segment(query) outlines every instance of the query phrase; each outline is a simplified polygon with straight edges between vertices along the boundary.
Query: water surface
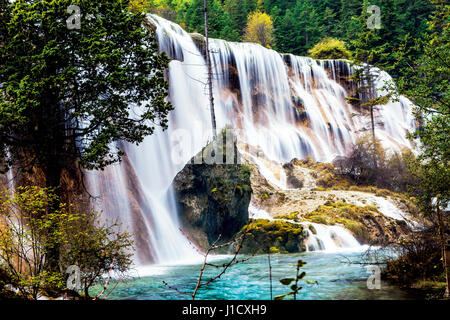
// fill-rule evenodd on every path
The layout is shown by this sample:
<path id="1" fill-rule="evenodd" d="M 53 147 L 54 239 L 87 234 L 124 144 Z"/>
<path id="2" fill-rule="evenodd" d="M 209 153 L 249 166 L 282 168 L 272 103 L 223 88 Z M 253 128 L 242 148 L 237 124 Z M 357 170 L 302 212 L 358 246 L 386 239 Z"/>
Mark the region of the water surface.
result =
<path id="1" fill-rule="evenodd" d="M 367 280 L 370 275 L 364 265 L 348 263 L 349 260 L 358 261 L 362 253 L 356 252 L 326 253 L 319 252 L 308 252 L 307 254 L 271 255 L 273 296 L 289 292 L 288 287 L 281 285 L 279 279 L 286 277 L 294 277 L 297 259 L 302 259 L 308 263 L 302 270 L 307 273 L 305 279 L 318 281 L 317 285 L 313 285 L 302 282 L 302 289 L 297 299 L 316 300 L 393 300 L 418 299 L 409 292 L 382 281 L 380 290 L 369 290 L 367 286 Z M 162 282 L 163 280 L 172 286 L 182 291 L 192 292 L 202 265 L 182 265 L 166 266 L 160 265 L 137 270 L 134 274 L 139 276 L 125 282 L 121 282 L 107 299 L 158 300 L 178 300 L 191 298 L 166 287 Z M 267 256 L 253 256 L 249 261 L 233 266 L 218 280 L 199 290 L 197 299 L 206 300 L 270 300 L 270 285 L 269 268 Z M 218 273 L 217 269 L 208 266 L 204 278 L 205 280 Z M 226 262 L 226 258 L 214 262 L 218 264 Z M 92 293 L 98 292 L 99 288 L 95 288 Z"/>

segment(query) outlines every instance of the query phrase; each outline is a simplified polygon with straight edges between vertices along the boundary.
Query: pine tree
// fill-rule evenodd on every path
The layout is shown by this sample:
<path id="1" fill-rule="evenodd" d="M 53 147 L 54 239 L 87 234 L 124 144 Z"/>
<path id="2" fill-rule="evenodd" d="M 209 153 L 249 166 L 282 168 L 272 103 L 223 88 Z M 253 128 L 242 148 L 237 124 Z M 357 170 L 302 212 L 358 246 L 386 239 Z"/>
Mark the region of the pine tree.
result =
<path id="1" fill-rule="evenodd" d="M 102 169 L 109 164 L 120 161 L 122 153 L 111 145 L 120 140 L 138 143 L 155 130 L 152 121 L 166 127 L 168 113 L 173 107 L 166 101 L 168 86 L 163 75 L 169 59 L 163 54 L 158 54 L 158 45 L 153 33 L 142 27 L 144 16 L 140 14 L 133 14 L 128 11 L 128 1 L 110 0 L 102 2 L 78 2 L 82 12 L 89 12 L 97 18 L 84 17 L 79 30 L 68 30 L 66 23 L 68 6 L 72 4 L 70 0 L 50 1 L 29 0 L 10 3 L 2 3 L 1 12 L 9 11 L 2 24 L 2 44 L 0 48 L 0 81 L 2 88 L 0 99 L 0 148 L 9 163 L 22 163 L 24 170 L 37 166 L 43 170 L 46 176 L 46 186 L 52 188 L 59 188 L 61 171 L 77 161 L 86 169 Z M 133 104 L 139 105 L 141 111 L 137 117 L 131 109 Z"/>

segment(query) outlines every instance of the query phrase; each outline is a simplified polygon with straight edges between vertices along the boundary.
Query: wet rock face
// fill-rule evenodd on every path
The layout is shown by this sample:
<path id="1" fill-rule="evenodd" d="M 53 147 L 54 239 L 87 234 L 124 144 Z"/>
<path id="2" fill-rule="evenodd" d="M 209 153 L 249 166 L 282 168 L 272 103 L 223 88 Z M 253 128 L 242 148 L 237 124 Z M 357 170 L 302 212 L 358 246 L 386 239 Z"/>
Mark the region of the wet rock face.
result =
<path id="1" fill-rule="evenodd" d="M 250 170 L 246 165 L 236 164 L 229 165 L 225 164 L 187 164 L 183 170 L 174 178 L 173 185 L 177 199 L 180 220 L 183 231 L 190 239 L 196 245 L 201 249 L 207 249 L 221 234 L 221 241 L 230 240 L 249 221 L 248 211 L 252 190 L 250 186 Z"/>

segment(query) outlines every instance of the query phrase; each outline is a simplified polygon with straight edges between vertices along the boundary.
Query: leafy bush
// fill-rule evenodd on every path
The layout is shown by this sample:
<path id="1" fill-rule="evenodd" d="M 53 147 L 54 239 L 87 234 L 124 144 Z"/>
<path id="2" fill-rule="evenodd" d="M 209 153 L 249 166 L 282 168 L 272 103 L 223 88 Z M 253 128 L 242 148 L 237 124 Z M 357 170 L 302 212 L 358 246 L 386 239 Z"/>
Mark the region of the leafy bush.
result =
<path id="1" fill-rule="evenodd" d="M 325 38 L 314 46 L 313 48 L 308 51 L 310 56 L 315 59 L 351 59 L 351 54 L 345 47 L 345 42 L 334 38 Z"/>
<path id="2" fill-rule="evenodd" d="M 404 149 L 399 153 L 388 154 L 383 148 L 379 140 L 373 141 L 370 135 L 366 135 L 358 140 L 353 149 L 348 157 L 337 159 L 334 163 L 336 169 L 335 173 L 342 177 L 347 179 L 358 186 L 373 186 L 378 187 L 369 192 L 374 192 L 381 196 L 390 195 L 388 191 L 401 192 L 406 192 L 409 187 L 416 184 L 416 180 L 412 175 L 407 165 L 414 159 L 414 154 L 408 149 Z M 380 188 L 388 190 L 379 190 Z"/>
<path id="3" fill-rule="evenodd" d="M 244 41 L 258 43 L 265 47 L 270 48 L 273 46 L 274 41 L 274 37 L 273 35 L 274 31 L 273 22 L 271 16 L 267 14 L 260 11 L 252 12 L 248 17 L 248 21 L 247 25 L 245 29 Z"/>
<path id="4" fill-rule="evenodd" d="M 0 246 L 0 268 L 5 274 L 8 283 L 18 290 L 22 298 L 37 299 L 39 294 L 57 295 L 66 289 L 66 271 L 69 266 L 76 264 L 80 269 L 86 296 L 88 298 L 88 289 L 106 273 L 112 271 L 125 272 L 131 264 L 129 249 L 132 245 L 130 235 L 118 231 L 120 225 L 116 222 L 109 226 L 103 225 L 99 222 L 97 213 L 81 214 L 72 212 L 72 206 L 63 203 L 56 209 L 52 209 L 55 202 L 60 203 L 59 199 L 50 189 L 35 187 L 18 187 L 14 195 L 7 191 L 0 192 Z M 57 249 L 58 254 L 58 270 L 49 267 L 48 260 L 49 252 Z"/>
<path id="5" fill-rule="evenodd" d="M 441 249 L 435 226 L 418 233 L 414 233 L 405 238 L 401 239 L 389 249 L 396 254 L 386 255 L 375 253 L 379 256 L 388 256 L 382 261 L 386 264 L 382 271 L 382 276 L 392 282 L 413 287 L 430 291 L 437 291 L 441 298 L 445 290 L 445 284 L 446 280 L 441 255 Z M 431 283 L 434 288 L 427 288 Z M 383 252 L 383 249 L 378 250 Z"/>

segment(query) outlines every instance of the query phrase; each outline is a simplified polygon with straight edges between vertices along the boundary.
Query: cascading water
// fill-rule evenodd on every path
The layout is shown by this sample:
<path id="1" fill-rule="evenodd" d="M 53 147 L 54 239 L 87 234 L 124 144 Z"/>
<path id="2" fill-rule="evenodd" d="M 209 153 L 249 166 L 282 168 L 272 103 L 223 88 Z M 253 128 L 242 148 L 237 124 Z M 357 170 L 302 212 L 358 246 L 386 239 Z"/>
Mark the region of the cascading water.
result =
<path id="1" fill-rule="evenodd" d="M 218 127 L 230 126 L 237 129 L 239 142 L 257 148 L 264 157 L 280 164 L 295 159 L 309 156 L 318 161 L 331 161 L 334 157 L 345 155 L 368 121 L 361 116 L 352 116 L 359 113 L 344 100 L 348 93 L 339 79 L 351 75 L 352 69 L 346 61 L 315 61 L 309 58 L 283 55 L 253 43 L 234 43 L 212 39 L 211 44 L 211 60 L 213 64 L 215 105 Z M 178 229 L 177 210 L 171 184 L 172 180 L 183 167 L 209 140 L 211 130 L 208 98 L 205 89 L 207 71 L 203 55 L 191 37 L 180 26 L 151 14 L 148 19 L 154 25 L 161 50 L 167 52 L 171 59 L 168 74 L 170 89 L 170 99 L 175 109 L 170 115 L 169 127 L 167 131 L 158 130 L 138 147 L 131 145 L 125 145 L 127 155 L 121 165 L 113 166 L 101 174 L 90 172 L 89 181 L 94 194 L 101 196 L 101 202 L 97 204 L 110 217 L 118 216 L 133 230 L 138 248 L 137 261 L 141 263 L 157 262 L 162 263 L 196 259 L 197 254 Z M 414 127 L 410 101 L 404 98 L 397 103 L 391 103 L 380 107 L 377 115 L 384 125 L 377 125 L 377 134 L 384 142 L 397 149 L 403 146 L 410 147 L 410 143 L 404 137 L 406 130 Z M 312 239 L 319 237 L 325 247 L 332 242 L 323 240 L 332 235 L 318 232 Z M 382 72 L 377 82 L 377 88 L 381 88 L 382 80 L 388 80 L 389 76 Z M 280 172 L 278 182 L 280 187 L 285 188 L 284 177 Z M 267 176 L 271 175 L 261 160 L 259 164 L 262 173 L 266 168 Z M 346 238 L 343 245 L 357 245 Z M 311 247 L 315 248 L 315 241 L 311 240 Z M 329 227 L 337 234 L 339 229 Z"/>
<path id="2" fill-rule="evenodd" d="M 139 146 L 128 145 L 125 147 L 127 158 L 120 166 L 114 166 L 103 175 L 95 174 L 91 176 L 91 184 L 94 188 L 94 193 L 102 195 L 102 199 L 115 203 L 108 206 L 107 214 L 111 215 L 120 210 L 118 214 L 129 226 L 133 226 L 133 232 L 138 238 L 138 262 L 174 263 L 196 260 L 199 256 L 180 232 L 177 217 L 177 210 L 171 183 L 173 179 L 189 159 L 205 145 L 209 137 L 205 132 L 209 132 L 209 114 L 206 108 L 207 100 L 200 78 L 192 78 L 206 74 L 205 62 L 189 35 L 178 26 L 152 15 L 152 22 L 158 25 L 157 35 L 161 50 L 168 52 L 172 57 L 183 61 L 174 60 L 170 62 L 169 71 L 170 99 L 176 110 L 171 113 L 168 130 L 164 132 L 159 129 Z M 98 186 L 102 179 L 107 179 L 107 185 L 102 189 Z M 183 142 L 173 140 L 187 138 Z"/>
<path id="3" fill-rule="evenodd" d="M 314 251 L 337 252 L 344 250 L 354 249 L 361 249 L 361 245 L 359 243 L 351 234 L 351 233 L 344 228 L 340 226 L 327 226 L 319 224 L 313 223 L 305 223 L 304 226 L 308 233 L 308 237 L 305 243 L 307 251 Z"/>
<path id="4" fill-rule="evenodd" d="M 299 223 L 292 220 L 280 219 L 295 224 L 302 224 L 308 235 L 305 242 L 306 251 L 321 251 L 330 253 L 333 252 L 337 252 L 345 250 L 360 250 L 365 247 L 360 245 L 360 244 L 348 230 L 340 226 L 330 226 L 318 224 L 317 223 L 305 222 Z M 251 203 L 249 209 L 249 214 L 252 219 L 257 219 L 274 220 L 267 211 L 257 208 Z"/>

